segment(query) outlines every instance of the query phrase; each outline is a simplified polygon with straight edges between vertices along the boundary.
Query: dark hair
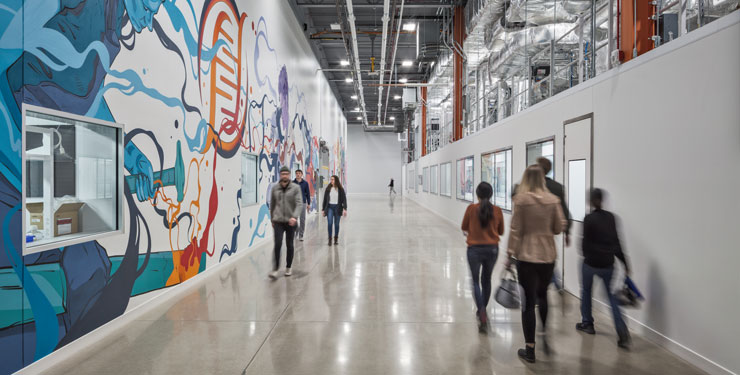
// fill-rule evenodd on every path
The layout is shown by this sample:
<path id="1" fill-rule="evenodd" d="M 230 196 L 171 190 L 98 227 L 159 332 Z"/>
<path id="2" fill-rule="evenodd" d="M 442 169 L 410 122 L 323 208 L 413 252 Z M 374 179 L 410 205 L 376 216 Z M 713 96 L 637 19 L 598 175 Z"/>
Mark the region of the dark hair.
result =
<path id="1" fill-rule="evenodd" d="M 333 178 L 335 182 L 335 187 L 338 189 L 336 190 L 342 191 L 344 190 L 341 184 L 339 177 L 336 175 L 332 175 L 331 178 Z"/>
<path id="2" fill-rule="evenodd" d="M 490 201 L 493 194 L 493 188 L 489 183 L 485 182 L 481 182 L 476 189 L 476 194 L 479 200 L 478 217 L 482 227 L 487 227 L 493 217 L 493 206 Z"/>
<path id="3" fill-rule="evenodd" d="M 591 190 L 591 202 L 597 201 L 600 202 L 604 200 L 604 191 L 598 188 L 593 188 L 595 189 Z"/>
<path id="4" fill-rule="evenodd" d="M 304 172 L 300 169 L 298 169 L 294 172 L 296 173 L 299 172 L 303 173 Z"/>
<path id="5" fill-rule="evenodd" d="M 536 159 L 536 163 L 542 168 L 545 175 L 547 175 L 550 171 L 552 167 L 552 164 L 550 160 L 544 157 L 539 157 Z"/>

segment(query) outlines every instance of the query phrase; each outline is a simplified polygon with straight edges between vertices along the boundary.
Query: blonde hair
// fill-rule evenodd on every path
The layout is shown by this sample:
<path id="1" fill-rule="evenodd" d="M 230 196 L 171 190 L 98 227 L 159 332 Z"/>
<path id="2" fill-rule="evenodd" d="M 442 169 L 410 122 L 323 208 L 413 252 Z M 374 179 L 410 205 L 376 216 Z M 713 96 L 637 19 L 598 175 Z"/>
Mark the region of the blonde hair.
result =
<path id="1" fill-rule="evenodd" d="M 536 193 L 542 193 L 546 192 L 545 179 L 545 175 L 543 169 L 538 165 L 532 165 L 527 167 L 522 177 L 521 184 L 517 188 L 517 193 L 525 193 L 529 192 Z"/>

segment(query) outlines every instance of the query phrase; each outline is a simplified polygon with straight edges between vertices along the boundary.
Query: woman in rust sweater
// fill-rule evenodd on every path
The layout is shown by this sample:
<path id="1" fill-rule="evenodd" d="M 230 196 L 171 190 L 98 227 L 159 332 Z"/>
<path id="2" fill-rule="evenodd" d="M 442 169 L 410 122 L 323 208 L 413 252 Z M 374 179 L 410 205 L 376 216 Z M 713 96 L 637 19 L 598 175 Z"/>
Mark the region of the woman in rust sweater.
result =
<path id="1" fill-rule="evenodd" d="M 486 309 L 491 293 L 491 276 L 498 254 L 498 245 L 500 238 L 504 231 L 503 215 L 501 209 L 490 202 L 493 192 L 492 186 L 486 182 L 481 182 L 476 189 L 476 194 L 480 203 L 468 205 L 460 228 L 467 237 L 467 256 L 472 275 L 474 297 L 477 308 L 477 316 L 479 323 L 479 331 L 485 333 L 488 328 L 488 321 Z"/>

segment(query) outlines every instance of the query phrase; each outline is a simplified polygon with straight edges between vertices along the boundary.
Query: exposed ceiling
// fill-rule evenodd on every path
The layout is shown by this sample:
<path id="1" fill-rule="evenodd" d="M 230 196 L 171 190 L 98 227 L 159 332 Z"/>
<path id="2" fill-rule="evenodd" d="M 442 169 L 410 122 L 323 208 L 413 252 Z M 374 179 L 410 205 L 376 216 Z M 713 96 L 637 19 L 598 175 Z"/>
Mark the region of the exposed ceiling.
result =
<path id="1" fill-rule="evenodd" d="M 408 83 L 424 82 L 439 49 L 439 38 L 443 18 L 442 13 L 461 1 L 447 0 L 388 0 L 389 18 L 387 24 L 384 84 L 398 84 L 400 79 L 406 79 Z M 353 49 L 351 31 L 351 24 L 348 20 L 348 0 L 289 0 L 299 22 L 303 23 L 306 37 L 309 41 L 350 125 L 363 125 L 363 113 L 356 111 L 362 98 L 353 98 L 357 93 L 353 76 L 354 66 L 341 65 L 352 60 Z M 384 6 L 384 0 L 351 0 L 359 61 L 367 124 L 372 126 L 393 124 L 393 118 L 403 118 L 402 87 L 386 87 L 380 99 L 378 87 L 380 80 Z M 391 76 L 391 62 L 396 41 L 397 47 Z M 378 116 L 378 101 L 382 103 L 380 116 Z M 345 41 L 349 41 L 349 46 L 345 46 Z"/>

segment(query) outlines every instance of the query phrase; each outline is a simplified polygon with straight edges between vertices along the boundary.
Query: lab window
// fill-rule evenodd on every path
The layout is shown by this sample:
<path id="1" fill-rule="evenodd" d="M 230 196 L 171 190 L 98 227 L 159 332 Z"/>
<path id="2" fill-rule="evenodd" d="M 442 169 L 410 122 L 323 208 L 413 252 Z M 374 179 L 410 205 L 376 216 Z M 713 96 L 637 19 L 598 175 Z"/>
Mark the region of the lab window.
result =
<path id="1" fill-rule="evenodd" d="M 25 254 L 91 240 L 107 234 L 122 232 L 122 178 L 123 159 L 122 147 L 123 137 L 121 125 L 31 106 L 24 106 L 24 196 Z"/>

